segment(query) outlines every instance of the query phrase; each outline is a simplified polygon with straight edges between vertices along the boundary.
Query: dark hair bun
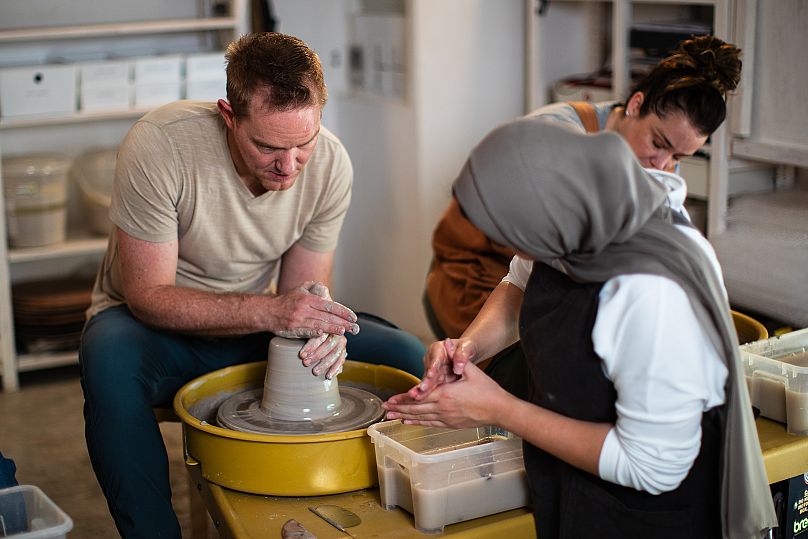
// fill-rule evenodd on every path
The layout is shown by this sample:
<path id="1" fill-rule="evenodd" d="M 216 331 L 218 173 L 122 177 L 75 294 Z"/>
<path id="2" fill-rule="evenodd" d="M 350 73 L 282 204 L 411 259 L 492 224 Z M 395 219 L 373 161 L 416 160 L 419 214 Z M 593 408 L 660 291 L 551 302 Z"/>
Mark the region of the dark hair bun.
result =
<path id="1" fill-rule="evenodd" d="M 703 84 L 712 86 L 722 94 L 726 93 L 735 89 L 739 83 L 742 64 L 740 57 L 740 49 L 713 36 L 699 36 L 681 42 L 676 52 L 663 61 L 680 70 L 689 73 L 689 78 L 693 83 L 697 80 Z"/>

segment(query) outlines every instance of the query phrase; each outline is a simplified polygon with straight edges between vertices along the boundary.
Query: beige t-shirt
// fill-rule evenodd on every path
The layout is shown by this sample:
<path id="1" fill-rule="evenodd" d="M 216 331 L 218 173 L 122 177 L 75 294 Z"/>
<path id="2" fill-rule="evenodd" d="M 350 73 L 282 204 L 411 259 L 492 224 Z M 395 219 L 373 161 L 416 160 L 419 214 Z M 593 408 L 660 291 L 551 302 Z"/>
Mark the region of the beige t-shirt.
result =
<path id="1" fill-rule="evenodd" d="M 348 154 L 338 139 L 325 128 L 321 128 L 316 148 L 294 185 L 286 191 L 271 191 L 255 198 L 239 178 L 228 149 L 225 126 L 214 103 L 180 101 L 160 108 L 146 115 L 133 126 L 119 149 L 110 212 L 112 222 L 134 238 L 157 243 L 179 239 L 176 285 L 209 291 L 253 293 L 263 292 L 277 275 L 282 255 L 295 243 L 310 250 L 327 252 L 335 249 L 344 217 L 350 202 L 353 172 Z M 122 292 L 116 235 L 114 231 L 97 276 L 88 318 L 107 308 L 126 302 Z"/>

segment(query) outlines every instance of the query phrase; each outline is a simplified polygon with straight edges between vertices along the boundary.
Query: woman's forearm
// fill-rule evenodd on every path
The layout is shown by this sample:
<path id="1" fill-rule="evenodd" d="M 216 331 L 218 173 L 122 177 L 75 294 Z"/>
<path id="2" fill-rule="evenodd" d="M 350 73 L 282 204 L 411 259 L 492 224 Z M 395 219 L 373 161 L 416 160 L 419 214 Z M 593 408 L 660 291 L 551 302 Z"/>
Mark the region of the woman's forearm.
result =
<path id="1" fill-rule="evenodd" d="M 571 465 L 599 477 L 599 461 L 605 438 L 614 425 L 607 423 L 598 423 L 576 420 L 540 407 L 525 401 L 514 398 L 509 402 L 508 412 L 502 415 L 497 425 L 516 434 L 524 440 Z"/>
<path id="2" fill-rule="evenodd" d="M 523 291 L 513 284 L 502 282 L 493 290 L 480 311 L 461 337 L 473 341 L 476 345 L 478 354 L 475 363 L 490 357 L 518 340 L 518 322 L 523 296 Z"/>

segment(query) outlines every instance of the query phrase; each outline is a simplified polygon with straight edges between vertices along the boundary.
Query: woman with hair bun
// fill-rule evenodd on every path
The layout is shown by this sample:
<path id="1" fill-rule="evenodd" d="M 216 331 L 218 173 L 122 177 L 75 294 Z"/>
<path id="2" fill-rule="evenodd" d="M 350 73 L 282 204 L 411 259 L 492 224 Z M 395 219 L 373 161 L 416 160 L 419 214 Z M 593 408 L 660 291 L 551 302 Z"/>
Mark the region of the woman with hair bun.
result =
<path id="1" fill-rule="evenodd" d="M 670 171 L 680 156 L 692 154 L 721 123 L 726 113 L 724 95 L 736 86 L 740 70 L 739 49 L 711 37 L 690 39 L 648 75 L 624 104 L 615 104 L 606 112 L 604 132 L 588 135 L 553 116 L 533 115 L 492 130 L 473 150 L 452 188 L 458 211 L 494 243 L 517 251 L 509 272 L 461 338 L 432 343 L 425 357 L 426 374 L 419 385 L 386 401 L 387 419 L 402 419 L 405 423 L 458 428 L 495 425 L 521 437 L 538 538 L 758 539 L 777 525 L 719 264 L 709 243 L 691 224 L 683 207 L 686 191 L 683 179 Z M 475 364 L 518 340 L 527 363 L 528 392 L 521 398 L 503 389 Z"/>
<path id="2" fill-rule="evenodd" d="M 720 125 L 726 117 L 725 95 L 736 88 L 740 78 L 741 69 L 740 50 L 734 46 L 712 36 L 702 36 L 682 42 L 673 54 L 660 62 L 635 88 L 627 102 L 612 108 L 605 129 L 613 130 L 625 138 L 644 167 L 673 171 L 681 157 L 693 154 Z"/>

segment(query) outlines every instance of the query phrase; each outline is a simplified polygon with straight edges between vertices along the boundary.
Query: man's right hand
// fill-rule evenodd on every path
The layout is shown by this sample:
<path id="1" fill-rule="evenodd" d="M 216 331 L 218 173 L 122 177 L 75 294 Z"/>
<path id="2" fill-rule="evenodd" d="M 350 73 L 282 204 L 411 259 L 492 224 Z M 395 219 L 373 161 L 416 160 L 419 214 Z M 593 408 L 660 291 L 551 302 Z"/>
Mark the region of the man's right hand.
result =
<path id="1" fill-rule="evenodd" d="M 442 341 L 434 342 L 428 347 L 424 360 L 425 372 L 421 382 L 409 390 L 408 395 L 414 399 L 421 400 L 425 398 L 439 385 L 453 382 L 460 378 L 467 363 L 472 362 L 477 355 L 477 348 L 475 343 L 468 339 L 462 338 L 458 339 L 446 339 Z"/>
<path id="2" fill-rule="evenodd" d="M 317 283 L 308 283 L 272 298 L 274 308 L 270 314 L 268 330 L 276 335 L 289 338 L 299 338 L 306 339 L 326 334 L 343 335 L 348 332 L 354 334 L 358 333 L 357 316 L 352 310 L 339 303 L 329 300 L 309 290 Z"/>

